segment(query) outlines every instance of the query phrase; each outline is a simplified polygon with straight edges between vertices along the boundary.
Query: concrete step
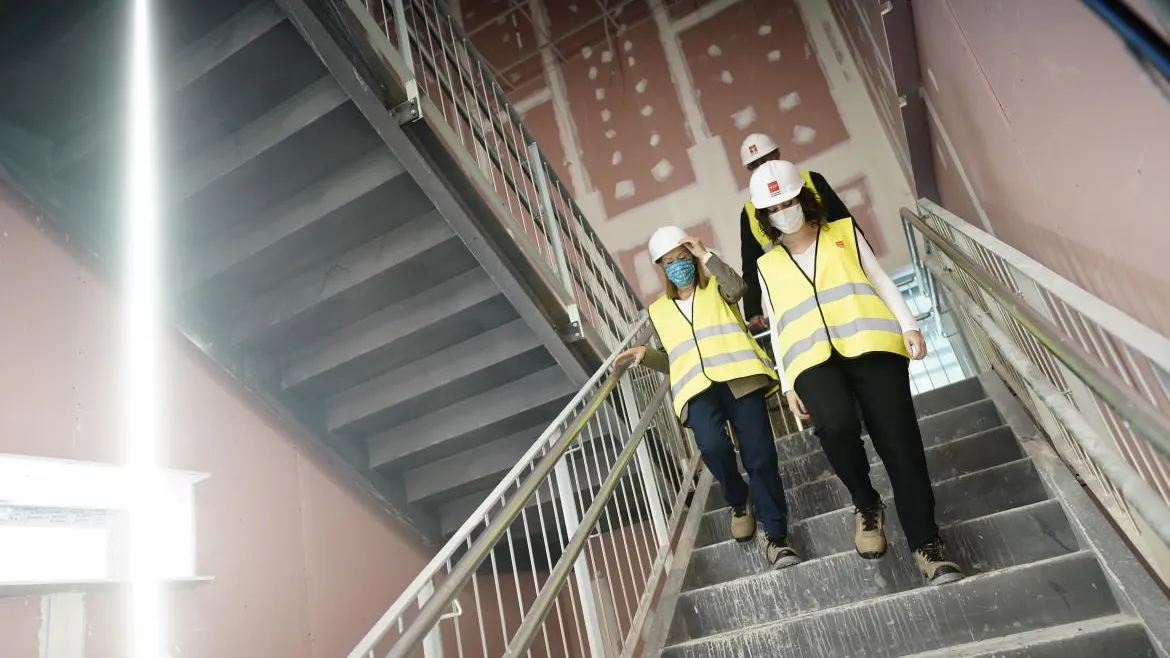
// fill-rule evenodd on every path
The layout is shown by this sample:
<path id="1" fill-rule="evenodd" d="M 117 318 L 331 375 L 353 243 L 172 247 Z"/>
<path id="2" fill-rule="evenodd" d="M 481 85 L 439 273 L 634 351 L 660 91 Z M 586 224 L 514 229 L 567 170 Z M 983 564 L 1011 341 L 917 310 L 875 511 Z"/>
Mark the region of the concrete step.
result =
<path id="1" fill-rule="evenodd" d="M 340 436 L 367 436 L 470 398 L 552 366 L 555 362 L 523 320 L 517 320 L 479 334 L 471 339 L 370 379 L 329 399 L 326 403 L 326 426 Z"/>
<path id="2" fill-rule="evenodd" d="M 973 518 L 997 511 L 1044 500 L 1047 494 L 1031 462 L 1025 458 L 954 478 L 935 482 L 936 518 L 942 524 Z M 852 505 L 841 487 L 835 497 L 826 502 L 802 501 L 799 507 L 790 499 L 790 536 L 793 542 L 810 556 L 831 554 L 837 550 L 824 551 L 823 545 L 840 545 L 840 532 L 844 532 L 848 542 L 852 542 Z M 728 540 L 730 536 L 730 513 L 728 507 L 704 513 L 696 540 L 697 548 Z M 881 488 L 875 477 L 874 484 L 886 502 L 888 516 L 896 511 L 891 499 L 888 482 Z M 793 511 L 826 508 L 814 515 L 796 516 Z M 901 541 L 899 536 L 890 536 L 891 541 Z"/>
<path id="3" fill-rule="evenodd" d="M 661 654 L 665 658 L 741 658 L 745 656 L 783 656 L 787 658 L 890 658 L 1064 624 L 1068 624 L 1119 613 L 1117 603 L 1109 593 L 1109 585 L 1092 552 L 1082 551 L 978 575 L 944 587 L 924 587 L 850 604 L 798 615 L 782 621 L 706 637 L 670 646 Z M 736 605 L 749 609 L 743 602 L 750 599 L 740 597 Z"/>
<path id="4" fill-rule="evenodd" d="M 287 343 L 298 346 L 339 329 L 376 311 L 473 268 L 474 260 L 438 212 L 431 212 L 408 222 L 333 261 L 307 271 L 240 309 L 234 316 L 226 333 L 233 344 L 264 342 L 265 348 L 274 350 Z"/>
<path id="5" fill-rule="evenodd" d="M 1006 425 L 934 446 L 926 450 L 928 469 L 935 480 L 946 479 L 1017 459 L 1023 456 L 1015 437 Z M 836 477 L 823 450 L 809 455 L 781 463 L 779 470 L 785 486 L 791 490 L 819 481 Z M 880 470 L 884 474 L 884 467 L 871 443 L 866 442 L 865 447 L 874 473 Z"/>
<path id="6" fill-rule="evenodd" d="M 515 434 L 479 445 L 451 456 L 431 462 L 405 472 L 403 478 L 408 500 L 418 502 L 440 503 L 486 489 L 490 490 L 524 455 L 531 446 L 546 431 L 547 423 L 541 423 Z"/>
<path id="7" fill-rule="evenodd" d="M 929 446 L 990 429 L 999 426 L 1002 422 L 992 400 L 984 399 L 934 414 L 922 417 L 919 422 L 925 446 Z M 777 450 L 780 461 L 784 461 L 816 452 L 820 450 L 820 441 L 810 428 L 801 432 L 781 437 L 777 442 Z M 866 435 L 862 438 L 868 443 L 870 438 Z"/>
<path id="8" fill-rule="evenodd" d="M 980 434 L 934 446 L 927 450 L 928 468 L 933 481 L 940 481 L 1012 461 L 1022 457 L 1018 444 L 1009 429 L 1002 428 L 987 436 Z M 795 486 L 786 483 L 786 494 L 791 518 L 800 519 L 826 512 L 851 503 L 851 497 L 842 483 L 829 471 L 827 475 Z M 871 467 L 870 478 L 876 490 L 885 497 L 892 489 L 885 466 L 878 462 Z M 726 507 L 721 486 L 716 483 L 713 487 L 713 495 L 708 497 L 709 508 Z"/>
<path id="9" fill-rule="evenodd" d="M 253 289 L 263 288 L 268 281 L 256 285 L 252 279 L 263 277 L 277 282 L 281 276 L 287 277 L 289 263 L 282 261 L 291 252 L 299 256 L 298 261 L 318 256 L 317 250 L 337 256 L 387 231 L 386 218 L 371 210 L 403 201 L 400 188 L 387 184 L 401 177 L 403 168 L 395 157 L 384 149 L 374 149 L 359 159 L 262 213 L 253 220 L 234 225 L 196 253 L 183 267 L 182 286 L 185 291 L 191 291 L 221 278 L 229 278 L 234 287 L 243 284 Z M 376 222 L 369 219 L 372 214 L 380 220 Z"/>
<path id="10" fill-rule="evenodd" d="M 929 391 L 915 396 L 914 403 L 920 417 L 934 415 L 948 410 L 984 399 L 986 395 L 979 378 L 970 378 Z"/>
<path id="11" fill-rule="evenodd" d="M 1101 658 L 1113 656 L 1128 658 L 1155 658 L 1158 654 L 1151 644 L 1144 628 L 1136 619 L 1122 615 L 1111 615 L 1074 623 L 1045 628 L 913 655 L 906 658 Z"/>
<path id="12" fill-rule="evenodd" d="M 477 445 L 515 434 L 544 422 L 551 422 L 577 390 L 560 368 L 552 367 L 442 409 L 414 419 L 367 439 L 370 467 L 375 468 L 394 463 L 396 469 L 412 468 L 426 462 L 447 457 Z"/>
<path id="13" fill-rule="evenodd" d="M 308 399 L 332 395 L 388 371 L 416 362 L 427 355 L 447 349 L 516 318 L 517 314 L 496 285 L 481 269 L 476 268 L 403 301 L 381 310 L 305 346 L 288 358 L 282 379 L 282 387 Z"/>
<path id="14" fill-rule="evenodd" d="M 1010 551 L 1010 534 L 1043 534 L 1036 544 L 1054 542 L 1070 551 L 1077 548 L 1076 538 L 1071 534 L 1063 511 L 1055 500 L 1044 500 L 1024 505 L 982 510 L 984 514 L 967 519 L 951 520 L 942 524 L 941 532 L 949 547 L 958 555 L 966 556 L 962 566 L 970 571 L 984 571 L 989 568 L 985 564 L 969 559 L 983 551 Z M 767 567 L 760 544 L 752 542 L 742 544 L 731 539 L 697 549 L 693 553 L 684 584 L 684 592 L 763 573 Z M 809 537 L 807 523 L 793 526 L 792 542 L 808 561 L 844 553 L 854 555 L 852 514 L 835 512 L 829 515 L 836 527 L 831 532 L 826 529 L 816 537 Z M 896 510 L 887 510 L 886 533 L 891 543 L 890 551 L 907 551 L 906 543 L 892 541 L 903 536 Z M 966 547 L 967 540 L 973 536 L 977 538 L 978 547 Z M 999 533 L 1009 534 L 1009 539 L 1001 539 Z"/>
<path id="15" fill-rule="evenodd" d="M 681 596 L 674 621 L 676 634 L 670 640 L 678 642 L 771 622 L 826 608 L 853 603 L 928 586 L 918 570 L 912 555 L 904 545 L 896 545 L 882 560 L 862 560 L 852 550 L 813 560 L 780 571 L 758 570 L 752 575 L 690 591 Z M 947 529 L 954 559 L 962 565 L 979 565 L 979 571 L 989 572 L 1075 552 L 1078 546 L 1073 532 L 1058 508 L 1039 507 L 1012 510 L 954 524 Z M 756 555 L 762 555 L 763 541 L 759 540 L 753 548 Z M 752 605 L 740 605 L 745 600 L 753 601 Z"/>

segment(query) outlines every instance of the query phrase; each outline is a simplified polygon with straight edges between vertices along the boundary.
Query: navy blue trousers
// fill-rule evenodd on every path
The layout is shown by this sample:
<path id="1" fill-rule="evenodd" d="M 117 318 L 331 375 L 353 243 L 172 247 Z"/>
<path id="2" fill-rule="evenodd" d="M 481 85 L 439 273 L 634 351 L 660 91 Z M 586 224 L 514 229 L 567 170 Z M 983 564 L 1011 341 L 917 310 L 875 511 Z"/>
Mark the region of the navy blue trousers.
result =
<path id="1" fill-rule="evenodd" d="M 717 382 L 688 402 L 687 421 L 693 432 L 704 462 L 721 485 L 726 502 L 735 508 L 746 505 L 750 493 L 757 519 L 770 535 L 779 538 L 787 537 L 787 508 L 783 484 L 779 474 L 777 457 L 763 389 L 736 399 L 727 384 Z M 739 440 L 740 456 L 750 482 L 746 484 L 739 471 L 734 448 L 725 429 L 728 420 Z"/>

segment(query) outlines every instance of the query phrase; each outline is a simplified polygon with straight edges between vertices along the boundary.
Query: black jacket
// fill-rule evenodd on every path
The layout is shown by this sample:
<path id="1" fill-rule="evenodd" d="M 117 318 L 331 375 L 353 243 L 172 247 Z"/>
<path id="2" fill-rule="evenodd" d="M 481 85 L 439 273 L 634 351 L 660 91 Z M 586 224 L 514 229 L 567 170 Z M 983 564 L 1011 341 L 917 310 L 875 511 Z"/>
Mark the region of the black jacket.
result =
<path id="1" fill-rule="evenodd" d="M 751 229 L 746 208 L 741 208 L 740 219 L 741 247 L 743 278 L 747 287 L 743 300 L 745 320 L 762 315 L 761 290 L 758 275 L 757 260 L 764 255 L 763 249 L 756 239 Z M 809 171 L 809 176 L 818 194 L 829 221 L 851 217 L 851 213 L 822 175 L 817 172 Z"/>

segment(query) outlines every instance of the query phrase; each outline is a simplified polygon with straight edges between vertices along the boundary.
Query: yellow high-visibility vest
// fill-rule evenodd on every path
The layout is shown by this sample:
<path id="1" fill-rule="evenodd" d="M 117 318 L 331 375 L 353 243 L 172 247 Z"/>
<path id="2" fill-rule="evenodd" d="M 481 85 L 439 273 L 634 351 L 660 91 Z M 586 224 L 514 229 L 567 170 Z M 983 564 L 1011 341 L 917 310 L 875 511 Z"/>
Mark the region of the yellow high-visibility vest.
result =
<path id="1" fill-rule="evenodd" d="M 649 315 L 668 358 L 674 411 L 680 418 L 688 401 L 711 386 L 713 382 L 725 382 L 761 374 L 777 382 L 775 369 L 766 355 L 748 333 L 738 308 L 730 306 L 721 297 L 717 280 L 710 277 L 706 286 L 694 291 L 692 321 L 688 321 L 674 301 L 664 295 L 650 305 Z"/>
<path id="2" fill-rule="evenodd" d="M 749 225 L 753 235 L 765 253 L 771 250 L 773 246 L 772 242 L 763 231 L 757 220 L 756 208 L 749 199 L 745 204 L 745 210 L 747 214 Z M 804 186 L 813 191 L 818 203 L 822 202 L 819 192 L 813 183 L 809 172 L 803 170 L 799 173 L 804 181 Z"/>
<path id="3" fill-rule="evenodd" d="M 909 357 L 899 325 L 892 312 L 880 298 L 861 266 L 855 225 L 850 217 L 827 223 L 818 233 L 814 261 L 814 277 L 811 282 L 785 248 L 772 249 L 757 261 L 779 332 L 778 344 L 772 347 L 792 386 L 802 372 L 829 359 L 833 350 L 846 357 L 856 357 L 870 352 L 885 351 Z"/>

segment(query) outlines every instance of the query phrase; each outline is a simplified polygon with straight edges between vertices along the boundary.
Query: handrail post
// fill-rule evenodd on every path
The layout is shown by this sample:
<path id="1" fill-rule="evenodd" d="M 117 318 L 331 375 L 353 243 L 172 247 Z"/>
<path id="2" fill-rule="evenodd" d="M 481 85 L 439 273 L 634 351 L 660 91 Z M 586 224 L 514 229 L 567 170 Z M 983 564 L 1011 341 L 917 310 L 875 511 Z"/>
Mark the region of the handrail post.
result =
<path id="1" fill-rule="evenodd" d="M 418 119 L 421 115 L 420 97 L 415 64 L 413 57 L 413 50 L 409 29 L 406 21 L 404 0 L 390 0 L 399 49 L 405 61 L 410 77 L 405 83 L 406 100 L 403 105 L 396 109 L 395 114 L 404 122 Z"/>
<path id="2" fill-rule="evenodd" d="M 436 624 L 431 631 L 425 638 L 423 642 L 423 652 L 424 658 L 443 658 L 443 652 L 442 633 L 439 624 Z M 417 598 L 420 611 L 435 592 L 433 582 L 428 582 L 419 593 Z"/>
<path id="3" fill-rule="evenodd" d="M 646 496 L 656 540 L 659 546 L 667 546 L 670 539 L 667 532 L 667 526 L 663 502 L 646 439 L 640 443 L 635 455 L 641 480 Z M 620 392 L 631 432 L 634 431 L 641 419 L 641 413 L 632 383 L 633 371 L 621 381 Z"/>
<path id="4" fill-rule="evenodd" d="M 919 252 L 912 224 L 903 216 L 901 219 L 912 264 L 914 265 L 920 286 L 931 302 L 931 313 L 939 336 L 945 335 L 941 317 L 940 301 L 931 271 L 926 266 Z"/>
<path id="5" fill-rule="evenodd" d="M 574 332 L 579 333 L 580 316 L 576 302 L 573 278 L 567 258 L 563 240 L 549 188 L 543 160 L 538 144 L 532 141 L 527 147 L 530 167 L 533 174 L 541 204 L 542 213 L 545 219 L 544 225 L 556 263 L 557 270 L 568 298 L 564 300 Z"/>
<path id="6" fill-rule="evenodd" d="M 604 639 L 600 623 L 600 609 L 597 603 L 590 570 L 586 556 L 583 552 L 574 561 L 573 571 L 580 601 L 585 633 L 589 648 L 589 655 L 593 658 L 604 658 L 606 654 Z M 567 459 L 560 459 L 553 469 L 553 476 L 558 493 L 558 503 L 567 538 L 573 537 L 580 527 L 580 515 L 576 505 L 576 496 L 572 483 Z"/>

